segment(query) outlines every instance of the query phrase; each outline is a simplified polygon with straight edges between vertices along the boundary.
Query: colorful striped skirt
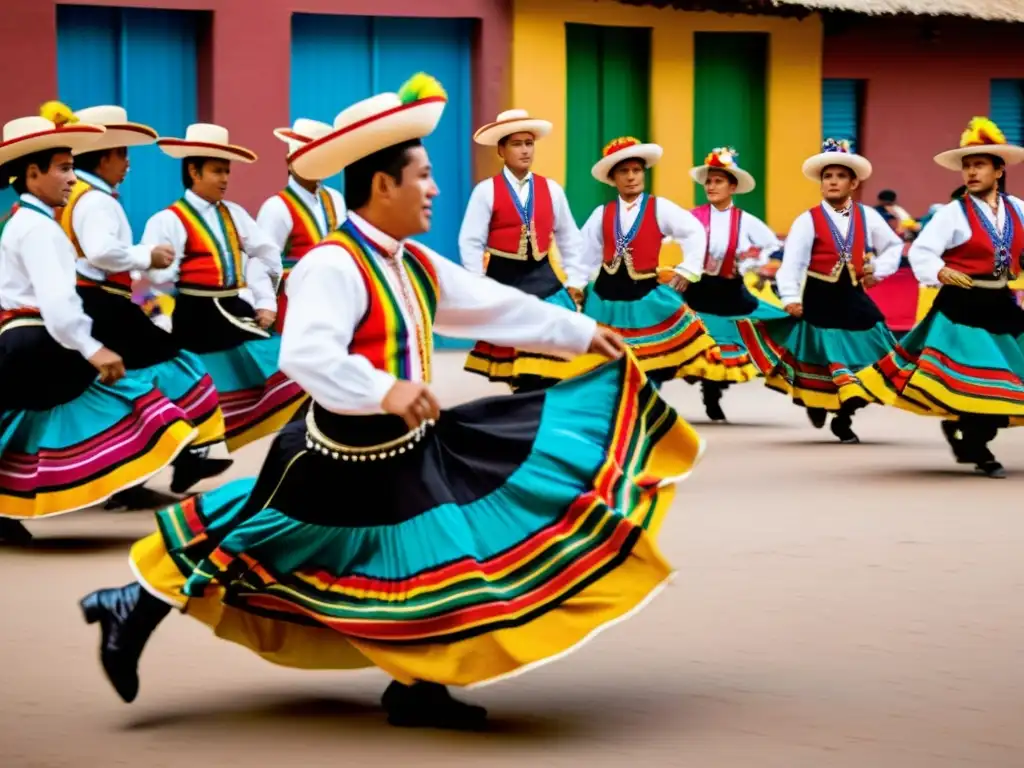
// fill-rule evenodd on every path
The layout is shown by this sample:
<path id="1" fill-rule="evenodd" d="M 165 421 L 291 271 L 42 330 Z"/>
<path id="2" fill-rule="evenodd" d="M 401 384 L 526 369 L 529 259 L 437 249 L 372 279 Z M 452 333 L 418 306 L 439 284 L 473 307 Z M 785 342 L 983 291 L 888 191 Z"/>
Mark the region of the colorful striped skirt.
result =
<path id="1" fill-rule="evenodd" d="M 421 680 L 461 686 L 489 682 L 556 658 L 646 603 L 674 573 L 655 541 L 678 481 L 690 472 L 704 448 L 698 436 L 661 398 L 633 360 L 626 357 L 543 391 L 478 400 L 444 411 L 436 424 L 411 433 L 393 416 L 337 416 L 314 405 L 305 422 L 295 422 L 280 432 L 257 479 L 240 480 L 157 513 L 158 531 L 132 547 L 131 565 L 145 587 L 211 627 L 219 637 L 245 646 L 274 663 L 301 668 L 353 668 L 375 665 L 403 683 Z"/>
<path id="2" fill-rule="evenodd" d="M 980 415 L 1006 418 L 1008 424 L 1016 426 L 1024 423 L 1024 311 L 1016 303 L 1010 289 L 964 289 L 945 286 L 940 289 L 926 317 L 906 335 L 894 350 L 859 373 L 860 382 L 876 401 L 916 413 L 954 420 L 963 415 Z"/>

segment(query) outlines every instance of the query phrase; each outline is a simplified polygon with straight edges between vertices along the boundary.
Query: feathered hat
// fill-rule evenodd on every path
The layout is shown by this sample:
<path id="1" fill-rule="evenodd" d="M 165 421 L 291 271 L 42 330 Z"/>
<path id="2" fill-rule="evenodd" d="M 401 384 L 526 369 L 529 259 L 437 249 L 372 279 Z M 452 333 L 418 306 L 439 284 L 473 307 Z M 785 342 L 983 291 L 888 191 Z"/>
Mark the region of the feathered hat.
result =
<path id="1" fill-rule="evenodd" d="M 85 151 L 98 142 L 105 132 L 105 127 L 80 121 L 69 107 L 59 102 L 51 101 L 42 105 L 39 115 L 18 118 L 10 121 L 3 126 L 0 148 L 0 165 L 48 149 L 67 149 L 74 153 Z"/>
<path id="2" fill-rule="evenodd" d="M 1001 158 L 1007 166 L 1024 162 L 1024 148 L 1007 143 L 1005 136 L 996 124 L 987 117 L 974 117 L 961 135 L 959 147 L 940 153 L 934 157 L 934 161 L 941 166 L 950 170 L 961 170 L 963 158 L 972 155 L 986 154 Z"/>
<path id="3" fill-rule="evenodd" d="M 872 165 L 866 158 L 853 152 L 849 141 L 828 138 L 823 143 L 821 152 L 805 160 L 802 170 L 806 177 L 820 183 L 823 170 L 829 166 L 842 166 L 848 168 L 854 172 L 859 180 L 863 181 L 870 177 L 872 170 Z"/>
<path id="4" fill-rule="evenodd" d="M 701 185 L 705 184 L 710 170 L 717 170 L 725 172 L 735 179 L 737 185 L 735 194 L 745 194 L 755 189 L 756 183 L 752 175 L 737 165 L 738 152 L 732 147 L 720 147 L 712 150 L 705 158 L 703 164 L 690 169 L 690 175 L 692 179 Z"/>
<path id="5" fill-rule="evenodd" d="M 592 177 L 599 181 L 614 186 L 611 176 L 611 172 L 618 163 L 631 159 L 637 159 L 643 161 L 646 168 L 650 168 L 657 164 L 663 153 L 662 146 L 651 143 L 643 143 L 635 137 L 628 136 L 614 139 L 603 148 L 601 158 L 592 168 Z"/>

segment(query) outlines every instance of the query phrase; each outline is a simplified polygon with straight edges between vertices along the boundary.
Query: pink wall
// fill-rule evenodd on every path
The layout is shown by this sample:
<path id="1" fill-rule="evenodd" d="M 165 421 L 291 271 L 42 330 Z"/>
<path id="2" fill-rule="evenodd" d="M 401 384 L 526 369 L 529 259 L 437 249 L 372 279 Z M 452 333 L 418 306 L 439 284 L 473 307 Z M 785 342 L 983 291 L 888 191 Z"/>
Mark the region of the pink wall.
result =
<path id="1" fill-rule="evenodd" d="M 937 153 L 958 145 L 960 135 L 973 115 L 988 115 L 991 78 L 1024 78 L 1024 25 L 989 24 L 964 20 L 923 22 L 919 19 L 876 19 L 859 17 L 846 31 L 825 35 L 823 77 L 867 79 L 860 148 L 874 165 L 874 174 L 866 184 L 862 200 L 872 204 L 879 189 L 896 189 L 900 204 L 916 217 L 924 214 L 930 204 L 948 201 L 949 193 L 962 183 L 958 174 L 940 168 L 930 159 Z M 1009 188 L 1019 194 L 1024 190 L 1024 171 L 1009 174 Z"/>
<path id="2" fill-rule="evenodd" d="M 281 143 L 272 136 L 271 129 L 289 124 L 290 34 L 292 13 L 464 18 L 479 19 L 474 47 L 474 124 L 489 122 L 501 110 L 510 91 L 511 0 L 446 0 L 432 4 L 416 0 L 261 0 L 257 4 L 250 0 L 62 0 L 62 4 L 145 7 L 184 10 L 212 11 L 212 26 L 200 60 L 199 117 L 228 127 L 233 142 L 252 148 L 263 158 L 251 166 L 239 166 L 233 176 L 231 198 L 253 210 L 280 184 Z M 57 94 L 56 0 L 1 0 L 7 37 L 4 54 L 0 59 L 0 122 L 36 112 L 40 104 Z M 474 173 L 479 179 L 495 171 L 494 154 L 475 147 Z"/>

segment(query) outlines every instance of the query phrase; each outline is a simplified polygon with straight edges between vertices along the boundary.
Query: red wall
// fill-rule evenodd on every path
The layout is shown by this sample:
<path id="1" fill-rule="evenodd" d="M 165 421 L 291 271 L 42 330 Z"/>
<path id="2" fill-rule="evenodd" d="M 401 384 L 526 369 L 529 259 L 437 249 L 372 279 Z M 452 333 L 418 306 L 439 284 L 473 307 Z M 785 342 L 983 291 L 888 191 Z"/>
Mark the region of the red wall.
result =
<path id="1" fill-rule="evenodd" d="M 992 24 L 964 20 L 878 19 L 863 17 L 851 21 L 848 28 L 831 33 L 825 30 L 823 77 L 866 79 L 860 150 L 872 161 L 874 172 L 864 189 L 863 202 L 873 204 L 878 190 L 889 188 L 896 190 L 900 204 L 914 216 L 923 216 L 929 205 L 948 201 L 949 193 L 962 183 L 959 174 L 942 169 L 931 160 L 935 154 L 958 145 L 960 135 L 973 115 L 988 115 L 991 78 L 1024 78 L 1024 25 Z M 1011 172 L 1008 177 L 1010 190 L 1024 191 L 1024 172 Z"/>
<path id="2" fill-rule="evenodd" d="M 253 210 L 281 184 L 282 144 L 272 136 L 272 129 L 289 124 L 290 34 L 292 13 L 464 18 L 479 19 L 473 48 L 474 124 L 489 122 L 503 108 L 510 92 L 511 0 L 451 0 L 429 3 L 418 0 L 191 0 L 61 0 L 65 4 L 144 7 L 212 12 L 212 25 L 200 61 L 199 107 L 200 119 L 228 127 L 233 143 L 251 147 L 262 159 L 251 166 L 241 165 L 233 172 L 231 198 Z M 6 36 L 4 54 L 0 59 L 0 122 L 36 112 L 40 105 L 57 94 L 56 0 L 0 0 Z M 475 176 L 481 178 L 497 170 L 493 153 L 474 145 Z"/>

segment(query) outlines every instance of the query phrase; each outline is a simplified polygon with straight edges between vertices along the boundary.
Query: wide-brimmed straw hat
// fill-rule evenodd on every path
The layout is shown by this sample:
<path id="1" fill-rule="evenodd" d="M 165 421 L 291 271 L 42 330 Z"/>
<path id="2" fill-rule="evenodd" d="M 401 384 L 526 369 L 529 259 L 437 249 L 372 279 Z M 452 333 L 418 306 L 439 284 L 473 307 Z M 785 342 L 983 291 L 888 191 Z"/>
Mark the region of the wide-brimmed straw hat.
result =
<path id="1" fill-rule="evenodd" d="M 531 133 L 536 140 L 547 136 L 553 128 L 552 123 L 546 120 L 531 118 L 526 110 L 518 109 L 511 109 L 498 114 L 496 120 L 481 127 L 475 132 L 473 138 L 476 143 L 487 146 L 496 146 L 503 138 L 518 133 Z"/>
<path id="2" fill-rule="evenodd" d="M 620 137 L 608 143 L 602 151 L 602 157 L 592 168 L 592 176 L 597 180 L 610 185 L 615 185 L 610 176 L 611 172 L 618 163 L 631 159 L 637 159 L 643 161 L 647 169 L 655 166 L 662 156 L 663 148 L 659 145 L 651 143 L 642 143 L 639 139 L 632 137 Z"/>
<path id="3" fill-rule="evenodd" d="M 849 141 L 829 138 L 823 142 L 822 152 L 812 156 L 803 163 L 802 171 L 807 178 L 821 183 L 821 174 L 828 166 L 840 166 L 848 168 L 853 171 L 857 178 L 862 181 L 870 177 L 872 170 L 872 165 L 866 158 L 853 152 Z"/>
<path id="4" fill-rule="evenodd" d="M 39 115 L 17 118 L 6 123 L 3 127 L 0 145 L 0 165 L 48 149 L 68 149 L 73 153 L 85 151 L 102 137 L 105 131 L 103 126 L 86 123 L 79 120 L 68 107 L 58 102 L 48 102 L 41 107 Z"/>
<path id="5" fill-rule="evenodd" d="M 995 123 L 986 117 L 974 117 L 970 122 L 967 129 L 962 133 L 959 147 L 940 153 L 934 157 L 934 161 L 941 166 L 950 170 L 961 170 L 963 158 L 972 155 L 986 154 L 1001 158 L 1006 165 L 1013 165 L 1024 162 L 1024 147 L 1007 143 L 1005 136 Z"/>
<path id="6" fill-rule="evenodd" d="M 103 126 L 106 130 L 97 143 L 87 148 L 87 152 L 98 152 L 123 147 L 130 147 L 148 145 L 156 142 L 159 133 L 153 128 L 146 125 L 129 121 L 124 107 L 109 105 L 103 105 L 77 110 L 74 114 L 81 122 Z"/>
<path id="7" fill-rule="evenodd" d="M 252 150 L 229 143 L 229 130 L 218 125 L 198 122 L 187 127 L 185 139 L 159 137 L 157 144 L 163 152 L 171 157 L 178 159 L 193 157 L 213 158 L 244 163 L 254 163 L 259 157 Z"/>
<path id="8" fill-rule="evenodd" d="M 690 169 L 690 175 L 693 180 L 702 185 L 706 183 L 709 171 L 718 170 L 727 173 L 736 180 L 736 194 L 745 194 L 755 189 L 756 183 L 752 175 L 737 165 L 736 160 L 738 152 L 730 147 L 720 147 L 712 150 L 705 158 L 703 164 Z"/>
<path id="9" fill-rule="evenodd" d="M 275 137 L 287 144 L 287 154 L 290 155 L 303 146 L 314 140 L 322 137 L 334 130 L 330 124 L 315 120 L 304 118 L 297 118 L 291 128 L 278 128 L 273 131 Z"/>

